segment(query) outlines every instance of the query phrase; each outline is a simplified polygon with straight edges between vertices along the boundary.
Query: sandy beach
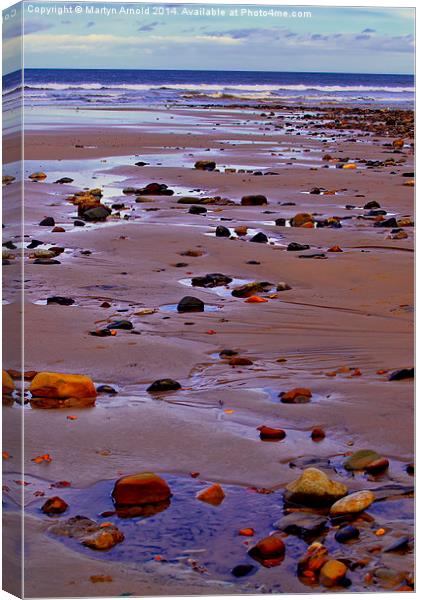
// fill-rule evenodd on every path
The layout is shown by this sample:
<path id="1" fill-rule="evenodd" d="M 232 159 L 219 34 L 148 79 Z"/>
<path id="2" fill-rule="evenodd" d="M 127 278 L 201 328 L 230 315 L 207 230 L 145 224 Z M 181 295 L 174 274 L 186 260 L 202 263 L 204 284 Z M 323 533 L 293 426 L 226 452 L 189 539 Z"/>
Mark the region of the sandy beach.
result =
<path id="1" fill-rule="evenodd" d="M 367 591 L 413 589 L 413 378 L 393 379 L 392 372 L 413 368 L 413 224 L 414 212 L 412 112 L 393 110 L 393 125 L 384 125 L 384 114 L 370 108 L 363 115 L 346 106 L 330 108 L 260 107 L 234 106 L 120 111 L 70 109 L 50 127 L 28 127 L 25 136 L 24 190 L 24 239 L 19 228 L 19 201 L 16 181 L 3 187 L 3 240 L 16 248 L 4 248 L 4 339 L 15 340 L 19 305 L 19 247 L 24 247 L 24 365 L 26 390 L 35 374 L 43 371 L 87 375 L 97 386 L 112 386 L 97 394 L 95 406 L 51 408 L 35 405 L 27 391 L 24 407 L 8 398 L 3 408 L 6 527 L 16 526 L 22 495 L 25 503 L 25 597 L 232 594 L 273 592 L 312 593 L 327 589 L 297 576 L 297 564 L 309 548 L 309 539 L 274 526 L 281 518 L 298 512 L 320 517 L 330 510 L 300 509 L 285 502 L 285 488 L 308 468 L 318 468 L 351 493 L 372 490 L 375 502 L 345 521 L 359 530 L 359 539 L 343 545 L 334 538 L 342 521 L 328 520 L 322 535 L 312 537 L 324 543 L 331 558 L 345 561 L 348 581 L 332 590 Z M 113 510 L 110 494 L 119 476 L 151 471 L 168 480 L 173 496 L 170 507 L 153 517 L 138 519 L 99 516 Z M 114 522 L 124 532 L 125 540 L 107 552 L 97 552 L 50 533 L 51 522 L 76 515 Z M 286 547 L 283 563 L 270 569 L 246 554 L 257 542 L 277 530 Z M 69 198 L 84 190 L 101 189 L 101 204 L 111 209 L 105 221 L 85 221 Z M 361 449 L 370 449 L 389 464 L 376 471 L 346 470 L 344 461 Z M 215 483 L 221 484 L 227 498 L 217 507 L 196 500 L 196 492 Z M 70 505 L 66 514 L 51 518 L 39 510 L 47 498 L 56 494 Z M 4 365 L 19 388 L 20 355 L 14 343 L 4 351 Z M 217 273 L 229 277 L 229 284 L 210 287 L 192 284 L 191 279 Z M 181 384 L 177 391 L 152 394 L 146 390 L 154 381 L 168 378 Z M 300 388 L 312 391 L 309 402 L 283 402 L 279 394 Z M 178 312 L 177 304 L 188 295 L 204 302 L 202 312 Z M 261 439 L 259 426 L 284 429 L 285 439 L 270 442 Z M 173 195 L 137 193 L 151 183 L 165 184 Z M 231 292 L 255 281 L 267 284 L 238 297 Z M 233 577 L 232 568 L 246 563 L 255 569 L 246 577 Z M 16 434 L 23 414 L 25 444 L 23 457 Z M 268 203 L 248 206 L 241 198 L 264 195 Z M 17 538 L 10 537 L 10 578 L 15 572 L 12 557 Z M 197 161 L 215 161 L 213 170 L 194 168 Z M 74 300 L 70 306 L 46 301 L 56 296 Z M 111 327 L 121 319 L 131 322 L 131 330 Z M 294 217 L 304 214 L 308 226 L 294 226 Z M 252 537 L 238 536 L 240 528 L 253 528 Z M 42 123 L 42 111 L 34 108 L 34 122 Z M 46 173 L 43 180 L 28 179 L 36 172 Z M 315 427 L 323 430 L 324 436 L 311 435 Z M 217 227 L 229 228 L 223 235 L 216 235 Z M 115 335 L 97 335 L 108 327 Z M 8 162 L 13 176 L 13 151 Z M 18 472 L 23 463 L 24 486 Z M 51 460 L 32 460 L 48 454 Z M 39 224 L 52 217 L 49 227 Z"/>

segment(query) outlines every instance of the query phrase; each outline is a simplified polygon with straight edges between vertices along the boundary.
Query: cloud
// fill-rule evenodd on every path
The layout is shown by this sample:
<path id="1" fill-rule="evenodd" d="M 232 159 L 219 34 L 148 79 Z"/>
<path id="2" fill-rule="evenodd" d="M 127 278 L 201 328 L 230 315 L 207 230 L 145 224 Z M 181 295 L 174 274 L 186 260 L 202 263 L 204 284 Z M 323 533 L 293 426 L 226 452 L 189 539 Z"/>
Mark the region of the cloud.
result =
<path id="1" fill-rule="evenodd" d="M 24 19 L 24 31 L 25 35 L 36 33 L 41 31 L 45 31 L 50 29 L 54 26 L 50 23 L 37 21 L 32 21 Z"/>
<path id="2" fill-rule="evenodd" d="M 94 26 L 95 24 L 95 22 L 94 21 L 90 21 L 86 24 L 86 28 L 90 28 Z"/>
<path id="3" fill-rule="evenodd" d="M 153 23 L 146 24 L 140 27 L 139 27 L 137 31 L 142 32 L 149 32 L 154 30 L 159 24 L 159 22 L 151 22 Z"/>

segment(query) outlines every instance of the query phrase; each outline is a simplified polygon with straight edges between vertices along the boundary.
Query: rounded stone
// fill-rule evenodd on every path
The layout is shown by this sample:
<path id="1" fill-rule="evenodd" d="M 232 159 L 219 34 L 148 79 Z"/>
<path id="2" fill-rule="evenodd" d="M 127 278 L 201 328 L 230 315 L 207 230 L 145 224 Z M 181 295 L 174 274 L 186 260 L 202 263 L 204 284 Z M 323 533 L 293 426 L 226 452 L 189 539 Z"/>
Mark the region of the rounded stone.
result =
<path id="1" fill-rule="evenodd" d="M 165 480 L 154 473 L 148 472 L 145 472 L 122 477 L 116 481 L 112 494 L 113 499 L 115 504 L 119 506 L 137 506 L 147 504 L 154 504 L 166 501 L 171 497 L 171 491 L 169 486 Z"/>
<path id="2" fill-rule="evenodd" d="M 331 506 L 330 511 L 331 516 L 336 516 L 361 512 L 368 508 L 375 500 L 375 496 L 373 492 L 369 490 L 364 490 L 362 491 L 356 492 L 340 499 Z"/>
<path id="3" fill-rule="evenodd" d="M 311 467 L 304 470 L 298 479 L 290 483 L 286 487 L 286 500 L 308 505 L 330 505 L 347 494 L 347 485 L 332 480 L 323 472 L 316 468 Z"/>
<path id="4" fill-rule="evenodd" d="M 204 302 L 198 298 L 190 296 L 186 296 L 181 299 L 177 306 L 177 312 L 203 312 L 205 307 Z"/>

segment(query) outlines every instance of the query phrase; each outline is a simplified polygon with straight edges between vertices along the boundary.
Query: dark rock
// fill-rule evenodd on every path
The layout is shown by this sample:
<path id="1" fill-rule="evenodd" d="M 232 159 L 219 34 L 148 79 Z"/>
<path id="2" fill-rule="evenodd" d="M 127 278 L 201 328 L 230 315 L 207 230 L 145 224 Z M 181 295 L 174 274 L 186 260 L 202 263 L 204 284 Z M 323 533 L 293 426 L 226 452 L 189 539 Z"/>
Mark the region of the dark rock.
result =
<path id="1" fill-rule="evenodd" d="M 342 527 L 335 533 L 335 540 L 340 543 L 345 543 L 352 540 L 359 538 L 360 532 L 356 527 L 349 525 Z"/>
<path id="2" fill-rule="evenodd" d="M 286 533 L 305 539 L 318 537 L 326 528 L 327 518 L 323 516 L 321 516 L 307 512 L 300 513 L 298 512 L 294 512 L 282 518 L 274 524 L 275 528 Z"/>
<path id="3" fill-rule="evenodd" d="M 132 330 L 134 327 L 132 323 L 128 320 L 118 320 L 120 321 L 115 321 L 109 324 L 106 328 L 110 330 L 117 329 L 128 330 Z"/>
<path id="4" fill-rule="evenodd" d="M 397 221 L 395 217 L 391 217 L 391 218 L 380 221 L 375 222 L 374 225 L 376 227 L 393 228 L 398 226 Z"/>
<path id="5" fill-rule="evenodd" d="M 37 240 L 33 240 L 29 243 L 27 247 L 29 249 L 34 249 L 39 246 L 43 244 L 44 242 Z"/>
<path id="6" fill-rule="evenodd" d="M 53 182 L 56 184 L 68 184 L 73 182 L 74 180 L 74 179 L 67 177 L 63 177 Z"/>
<path id="7" fill-rule="evenodd" d="M 216 227 L 215 234 L 216 237 L 230 237 L 231 235 L 230 231 L 227 227 L 220 225 Z"/>
<path id="8" fill-rule="evenodd" d="M 101 385 L 99 385 L 96 389 L 97 393 L 109 394 L 113 394 L 113 395 L 118 393 L 116 389 L 109 385 L 105 384 Z"/>
<path id="9" fill-rule="evenodd" d="M 246 576 L 250 574 L 257 569 L 252 565 L 246 564 L 241 564 L 234 567 L 231 572 L 234 577 L 242 577 Z"/>
<path id="10" fill-rule="evenodd" d="M 282 226 L 280 227 L 286 226 L 286 219 L 284 218 L 279 218 L 275 220 L 275 225 L 278 226 Z"/>
<path id="11" fill-rule="evenodd" d="M 45 514 L 49 515 L 53 515 L 60 514 L 64 512 L 68 509 L 68 504 L 58 496 L 54 496 L 46 500 L 41 509 Z"/>
<path id="12" fill-rule="evenodd" d="M 55 296 L 47 298 L 47 305 L 52 304 L 57 304 L 65 306 L 69 306 L 74 304 L 75 303 L 74 299 L 67 297 L 58 296 Z"/>
<path id="13" fill-rule="evenodd" d="M 76 227 L 81 227 L 85 226 L 85 222 L 81 220 L 75 220 L 73 224 Z"/>
<path id="14" fill-rule="evenodd" d="M 111 214 L 111 210 L 107 207 L 103 205 L 99 205 L 95 207 L 82 212 L 81 216 L 84 220 L 89 221 L 105 221 L 110 214 Z"/>
<path id="15" fill-rule="evenodd" d="M 61 264 L 60 261 L 59 261 L 55 259 L 39 258 L 34 260 L 33 264 L 44 265 Z"/>
<path id="16" fill-rule="evenodd" d="M 299 255 L 299 258 L 310 259 L 325 259 L 327 258 L 323 252 L 310 252 L 305 254 Z"/>
<path id="17" fill-rule="evenodd" d="M 244 206 L 259 206 L 264 205 L 268 203 L 266 196 L 262 195 L 248 195 L 241 198 L 241 205 Z"/>
<path id="18" fill-rule="evenodd" d="M 229 277 L 221 273 L 212 273 L 201 276 L 192 278 L 191 282 L 193 286 L 201 287 L 210 288 L 227 285 L 232 282 L 232 278 Z"/>
<path id="19" fill-rule="evenodd" d="M 195 163 L 194 168 L 200 170 L 212 171 L 216 169 L 216 165 L 215 161 L 205 160 L 200 160 Z"/>
<path id="20" fill-rule="evenodd" d="M 191 214 L 195 214 L 197 215 L 199 214 L 203 214 L 207 213 L 207 209 L 203 206 L 201 206 L 191 205 L 188 212 Z"/>
<path id="21" fill-rule="evenodd" d="M 98 330 L 92 331 L 91 330 L 90 335 L 97 337 L 107 337 L 112 335 L 112 334 L 110 329 L 100 329 Z"/>
<path id="22" fill-rule="evenodd" d="M 173 379 L 168 378 L 154 381 L 146 390 L 151 393 L 156 392 L 175 391 L 181 389 L 181 384 Z"/>
<path id="23" fill-rule="evenodd" d="M 264 233 L 260 232 L 259 232 L 253 236 L 249 241 L 251 242 L 258 243 L 266 243 L 268 242 L 268 238 Z"/>
<path id="24" fill-rule="evenodd" d="M 236 288 L 232 291 L 232 296 L 242 298 L 246 298 L 250 296 L 268 291 L 272 288 L 272 284 L 268 282 L 262 282 L 254 281 L 256 282 L 251 282 L 240 286 Z"/>
<path id="25" fill-rule="evenodd" d="M 404 536 L 396 540 L 384 549 L 384 552 L 388 553 L 391 552 L 404 552 L 408 550 L 409 548 L 410 540 L 408 537 Z"/>
<path id="26" fill-rule="evenodd" d="M 387 215 L 387 211 L 386 211 L 382 209 L 373 209 L 369 211 L 367 216 L 382 216 Z"/>
<path id="27" fill-rule="evenodd" d="M 318 195 L 322 193 L 320 192 L 322 192 L 320 188 L 314 187 L 316 188 L 312 188 L 309 193 L 311 194 Z"/>
<path id="28" fill-rule="evenodd" d="M 227 358 L 232 357 L 238 355 L 238 352 L 230 349 L 224 349 L 220 351 L 219 356 L 222 358 Z"/>
<path id="29" fill-rule="evenodd" d="M 366 203 L 363 208 L 368 210 L 371 209 L 376 209 L 381 208 L 381 205 L 376 201 L 370 201 Z"/>
<path id="30" fill-rule="evenodd" d="M 44 226 L 48 227 L 55 226 L 55 221 L 53 217 L 45 217 L 39 224 L 40 226 Z"/>
<path id="31" fill-rule="evenodd" d="M 205 305 L 203 301 L 197 298 L 190 296 L 186 296 L 180 300 L 177 306 L 177 312 L 204 312 Z"/>
<path id="32" fill-rule="evenodd" d="M 297 242 L 290 242 L 287 247 L 287 251 L 302 251 L 310 249 L 310 246 L 306 244 L 301 244 Z"/>
<path id="33" fill-rule="evenodd" d="M 4 243 L 3 242 L 2 246 L 8 249 L 13 250 L 17 248 L 17 247 L 12 241 L 8 241 Z"/>
<path id="34" fill-rule="evenodd" d="M 145 166 L 149 164 L 149 163 L 141 161 L 139 161 L 135 163 L 135 166 Z"/>
<path id="35" fill-rule="evenodd" d="M 406 369 L 402 369 L 394 371 L 388 377 L 389 381 L 394 381 L 406 379 L 413 379 L 414 377 L 414 368 L 404 368 Z"/>

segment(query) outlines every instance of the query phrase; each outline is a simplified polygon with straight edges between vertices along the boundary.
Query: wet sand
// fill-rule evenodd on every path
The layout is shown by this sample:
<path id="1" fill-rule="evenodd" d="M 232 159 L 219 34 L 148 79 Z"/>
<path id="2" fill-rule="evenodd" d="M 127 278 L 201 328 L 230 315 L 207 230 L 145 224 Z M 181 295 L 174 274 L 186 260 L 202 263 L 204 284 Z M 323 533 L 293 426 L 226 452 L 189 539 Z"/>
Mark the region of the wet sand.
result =
<path id="1" fill-rule="evenodd" d="M 292 547 L 283 565 L 237 581 L 229 573 L 235 565 L 226 560 L 226 576 L 193 572 L 182 563 L 147 561 L 130 565 L 90 552 L 90 559 L 44 533 L 51 520 L 38 512 L 43 500 L 32 496 L 41 483 L 68 480 L 73 488 L 90 489 L 97 481 L 114 480 L 122 475 L 146 470 L 188 478 L 193 471 L 202 481 L 275 490 L 281 499 L 285 485 L 299 476 L 300 467 L 292 468 L 290 462 L 331 459 L 362 448 L 371 448 L 389 459 L 389 471 L 377 477 L 330 471 L 333 479 L 346 482 L 351 492 L 392 484 L 404 488 L 413 484 L 405 466 L 413 461 L 413 380 L 388 381 L 390 371 L 413 366 L 413 227 L 404 227 L 407 239 L 389 239 L 391 228 L 376 227 L 362 206 L 375 199 L 390 216 L 413 218 L 413 188 L 404 185 L 402 174 L 413 170 L 413 153 L 409 138 L 398 153 L 391 146 L 392 139 L 355 131 L 313 130 L 301 110 L 263 118 L 259 111 L 183 110 L 162 113 L 173 123 L 171 133 L 161 119 L 130 127 L 79 125 L 25 133 L 25 236 L 65 249 L 56 265 L 36 265 L 25 250 L 25 370 L 89 374 L 96 384 L 108 384 L 119 390 L 117 395 L 99 395 L 94 409 L 46 410 L 24 407 L 25 445 L 24 463 L 28 511 L 26 531 L 27 597 L 138 594 L 256 593 L 260 591 L 313 592 L 323 588 L 306 586 L 295 577 L 296 562 L 307 546 Z M 412 509 L 407 506 L 401 514 L 379 509 L 357 553 L 370 557 L 366 568 L 350 572 L 351 591 L 379 590 L 383 583 L 364 581 L 365 574 L 382 565 L 409 576 L 413 569 L 411 553 L 371 552 L 376 524 L 388 524 L 384 547 L 411 525 Z M 104 186 L 104 204 L 124 203 L 126 210 L 114 210 L 107 222 L 75 227 L 76 209 L 65 199 L 77 190 Z M 8 519 L 16 518 L 19 462 L 18 437 L 10 436 L 7 441 L 10 501 Z M 250 304 L 230 294 L 236 282 L 271 281 L 272 285 L 265 304 Z M 311 213 L 319 219 L 340 217 L 342 228 L 304 228 L 275 226 L 275 218 L 291 219 L 296 213 Z M 121 192 L 126 186 L 142 187 L 151 182 L 164 183 L 175 192 L 173 196 L 153 196 L 141 203 Z M 189 206 L 176 203 L 181 196 L 229 198 L 235 205 L 208 204 L 206 215 L 188 214 Z M 268 244 L 250 243 L 250 237 L 216 238 L 217 225 L 234 228 L 242 224 L 269 237 Z M 16 239 L 17 208 L 12 206 L 13 184 L 5 187 L 4 241 Z M 229 289 L 190 287 L 191 278 L 218 271 L 234 279 Z M 88 333 L 118 318 L 131 319 L 138 336 L 123 330 L 113 337 L 97 338 Z M 180 315 L 170 308 L 186 295 L 198 297 L 214 310 Z M 180 381 L 182 390 L 155 398 L 145 391 L 154 380 L 166 377 Z M 310 388 L 314 396 L 309 404 L 281 404 L 278 393 L 296 387 Z M 284 428 L 288 436 L 280 443 L 262 443 L 255 428 L 262 425 Z M 227 347 L 252 360 L 252 366 L 232 367 L 218 353 Z M 21 414 L 17 404 L 3 409 L 5 431 L 16 430 Z M 299 258 L 302 253 L 285 250 L 290 242 L 306 244 L 326 258 Z M 269 199 L 266 206 L 239 206 L 242 195 L 263 194 Z M 350 157 L 357 169 L 339 169 L 322 157 Z M 74 306 L 44 305 L 47 297 L 54 295 L 72 297 Z M 37 223 L 49 215 L 66 231 L 57 234 Z M 6 340 L 13 325 L 14 304 L 4 305 Z M 219 172 L 193 169 L 196 160 L 215 160 Z M 315 425 L 325 429 L 326 439 L 316 444 L 309 434 Z M 92 583 L 88 577 L 99 572 L 112 576 L 112 583 Z M 33 464 L 30 458 L 49 452 L 54 460 L 46 465 Z M 361 160 L 392 160 L 403 162 L 370 168 Z M 32 183 L 27 176 L 34 171 L 45 171 L 47 180 Z M 347 558 L 348 546 L 332 548 L 332 556 Z M 315 187 L 337 192 L 331 195 L 307 193 Z M 18 354 L 4 367 L 20 370 Z M 43 576 L 42 563 L 56 565 L 47 578 Z M 52 183 L 63 176 L 74 178 L 72 185 Z M 276 293 L 277 282 L 286 282 L 292 289 Z M 12 283 L 5 291 L 5 301 L 13 302 Z M 223 562 L 224 548 L 209 548 Z M 266 524 L 253 541 L 271 533 Z M 201 251 L 201 257 L 184 256 L 191 249 Z M 157 309 L 152 315 L 135 314 L 146 308 Z M 280 501 L 272 522 L 283 515 Z M 288 119 L 294 122 L 293 131 L 286 132 Z M 4 267 L 17 277 L 16 265 Z M 326 252 L 337 244 L 344 252 Z M 235 508 L 228 518 L 236 523 Z"/>

